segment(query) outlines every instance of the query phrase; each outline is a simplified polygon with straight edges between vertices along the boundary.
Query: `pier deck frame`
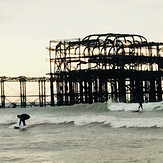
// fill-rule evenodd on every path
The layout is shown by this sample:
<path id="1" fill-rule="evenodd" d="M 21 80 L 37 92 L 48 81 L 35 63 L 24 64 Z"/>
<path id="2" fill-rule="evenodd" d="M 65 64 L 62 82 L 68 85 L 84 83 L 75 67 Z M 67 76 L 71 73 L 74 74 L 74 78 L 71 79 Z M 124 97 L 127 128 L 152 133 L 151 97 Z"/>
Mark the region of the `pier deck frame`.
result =
<path id="1" fill-rule="evenodd" d="M 9 102 L 9 101 L 7 102 L 11 104 L 10 105 L 6 107 L 21 107 L 34 106 L 38 106 L 42 107 L 47 105 L 47 97 L 49 97 L 49 93 L 47 96 L 46 91 L 46 83 L 49 82 L 49 78 L 47 77 L 27 77 L 23 76 L 15 77 L 11 77 L 1 76 L 0 79 L 0 86 L 1 96 L 0 94 L 1 101 L 0 108 L 5 108 L 6 106 L 6 98 L 8 98 L 19 97 L 20 99 L 18 103 L 11 101 L 13 102 Z M 19 83 L 19 95 L 15 96 L 11 94 L 12 95 L 6 95 L 5 92 L 5 82 L 16 83 L 14 82 Z M 26 86 L 28 82 L 37 83 L 38 83 L 38 94 L 32 95 L 27 95 L 27 90 Z M 38 98 L 38 102 L 36 104 L 35 101 L 31 102 L 28 101 L 28 105 L 27 102 L 27 98 L 32 98 L 30 97 L 34 97 Z M 18 104 L 19 103 L 21 104 Z"/>
<path id="2" fill-rule="evenodd" d="M 55 102 L 54 99 L 54 95 L 57 94 L 57 105 L 71 105 L 79 103 L 83 103 L 104 102 L 111 98 L 113 101 L 128 102 L 143 102 L 147 101 L 151 102 L 162 101 L 162 95 L 163 61 L 163 43 L 159 42 L 148 42 L 146 38 L 140 35 L 130 34 L 117 34 L 110 33 L 106 34 L 99 34 L 89 35 L 82 39 L 78 39 L 62 40 L 58 41 L 52 40 L 49 43 L 49 47 L 50 73 L 49 71 L 51 86 L 51 105 L 53 106 Z"/>

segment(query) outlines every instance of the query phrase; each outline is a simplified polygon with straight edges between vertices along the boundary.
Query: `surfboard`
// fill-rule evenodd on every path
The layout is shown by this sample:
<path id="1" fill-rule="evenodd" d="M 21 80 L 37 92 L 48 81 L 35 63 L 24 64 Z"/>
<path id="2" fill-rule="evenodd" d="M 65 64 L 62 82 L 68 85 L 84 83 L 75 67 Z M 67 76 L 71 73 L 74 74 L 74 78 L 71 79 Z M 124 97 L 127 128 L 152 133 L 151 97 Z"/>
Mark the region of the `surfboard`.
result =
<path id="1" fill-rule="evenodd" d="M 132 112 L 139 112 L 139 110 L 132 110 Z"/>
<path id="2" fill-rule="evenodd" d="M 17 126 L 14 126 L 14 129 L 19 129 L 21 127 Z"/>
<path id="3" fill-rule="evenodd" d="M 142 113 L 144 111 L 140 110 L 132 110 L 132 112 L 138 113 Z"/>
<path id="4" fill-rule="evenodd" d="M 14 126 L 14 129 L 19 129 L 20 131 L 24 131 L 26 128 L 26 126 Z"/>

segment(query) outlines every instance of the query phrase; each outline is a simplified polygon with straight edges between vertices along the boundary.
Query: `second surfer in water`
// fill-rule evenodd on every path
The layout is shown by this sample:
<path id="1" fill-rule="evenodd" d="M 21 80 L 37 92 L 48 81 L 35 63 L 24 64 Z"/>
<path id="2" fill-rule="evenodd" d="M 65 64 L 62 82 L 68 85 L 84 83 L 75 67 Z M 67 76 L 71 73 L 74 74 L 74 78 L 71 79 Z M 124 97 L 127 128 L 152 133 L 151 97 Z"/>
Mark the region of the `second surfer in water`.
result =
<path id="1" fill-rule="evenodd" d="M 138 111 L 140 111 L 140 109 L 143 110 L 143 106 L 141 102 L 139 104 Z"/>
<path id="2" fill-rule="evenodd" d="M 16 116 L 20 119 L 19 123 L 19 127 L 21 125 L 21 121 L 25 127 L 26 125 L 25 120 L 29 119 L 31 117 L 27 114 L 20 114 L 22 115 L 18 115 Z"/>

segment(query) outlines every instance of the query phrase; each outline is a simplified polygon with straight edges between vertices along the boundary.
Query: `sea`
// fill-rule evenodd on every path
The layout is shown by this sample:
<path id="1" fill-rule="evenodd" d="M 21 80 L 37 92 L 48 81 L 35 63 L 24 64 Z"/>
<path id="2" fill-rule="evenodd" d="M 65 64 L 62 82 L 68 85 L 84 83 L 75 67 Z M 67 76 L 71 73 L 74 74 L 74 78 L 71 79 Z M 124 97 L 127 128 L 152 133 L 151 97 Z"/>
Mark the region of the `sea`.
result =
<path id="1" fill-rule="evenodd" d="M 137 112 L 139 104 L 137 103 L 116 103 L 109 101 L 104 103 L 82 104 L 78 104 L 71 106 L 39 107 L 15 108 L 10 108 L 0 109 L 0 163 L 78 163 L 158 163 L 163 162 L 163 102 L 147 103 L 143 103 L 143 111 Z M 25 130 L 14 129 L 14 126 L 18 124 L 19 120 L 16 115 L 26 113 L 30 115 L 30 119 L 26 121 L 27 126 Z"/>

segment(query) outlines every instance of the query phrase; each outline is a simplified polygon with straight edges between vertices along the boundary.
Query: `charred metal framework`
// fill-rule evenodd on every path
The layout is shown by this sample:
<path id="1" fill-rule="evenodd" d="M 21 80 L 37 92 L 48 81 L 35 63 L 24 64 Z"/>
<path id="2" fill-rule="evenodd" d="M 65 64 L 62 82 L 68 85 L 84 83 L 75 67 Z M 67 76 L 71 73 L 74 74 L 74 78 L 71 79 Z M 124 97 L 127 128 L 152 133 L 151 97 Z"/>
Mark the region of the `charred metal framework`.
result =
<path id="1" fill-rule="evenodd" d="M 152 102 L 161 101 L 162 99 L 163 56 L 163 43 L 157 42 L 148 42 L 146 38 L 140 35 L 134 34 L 120 34 L 108 33 L 106 34 L 97 34 L 89 35 L 82 39 L 58 40 L 60 41 L 52 40 L 50 41 L 48 51 L 49 49 L 50 68 L 51 98 L 51 105 L 54 105 L 54 95 L 57 95 L 57 105 L 72 105 L 78 103 L 83 103 L 104 102 L 111 98 L 113 101 L 128 102 L 142 102 L 147 101 Z"/>
<path id="2" fill-rule="evenodd" d="M 45 77 L 27 77 L 23 76 L 15 77 L 11 77 L 1 76 L 0 79 L 0 87 L 1 95 L 0 93 L 1 103 L 0 108 L 5 108 L 6 106 L 6 99 L 7 98 L 19 97 L 21 99 L 17 102 L 19 103 L 8 101 L 7 102 L 9 105 L 7 107 L 15 107 L 20 106 L 18 107 L 34 106 L 38 106 L 42 107 L 48 105 L 47 101 L 46 100 L 49 95 L 46 94 L 46 82 L 49 82 L 49 78 Z M 9 96 L 5 94 L 5 83 L 8 82 L 18 82 L 20 87 L 19 91 L 20 93 L 19 95 L 15 96 L 11 94 Z M 28 82 L 37 82 L 38 84 L 38 92 L 40 93 L 33 95 L 27 95 L 26 93 L 27 91 L 26 86 Z M 27 102 L 27 98 L 31 98 L 29 97 L 38 97 L 38 102 L 35 101 L 31 102 L 28 101 L 28 105 Z"/>

